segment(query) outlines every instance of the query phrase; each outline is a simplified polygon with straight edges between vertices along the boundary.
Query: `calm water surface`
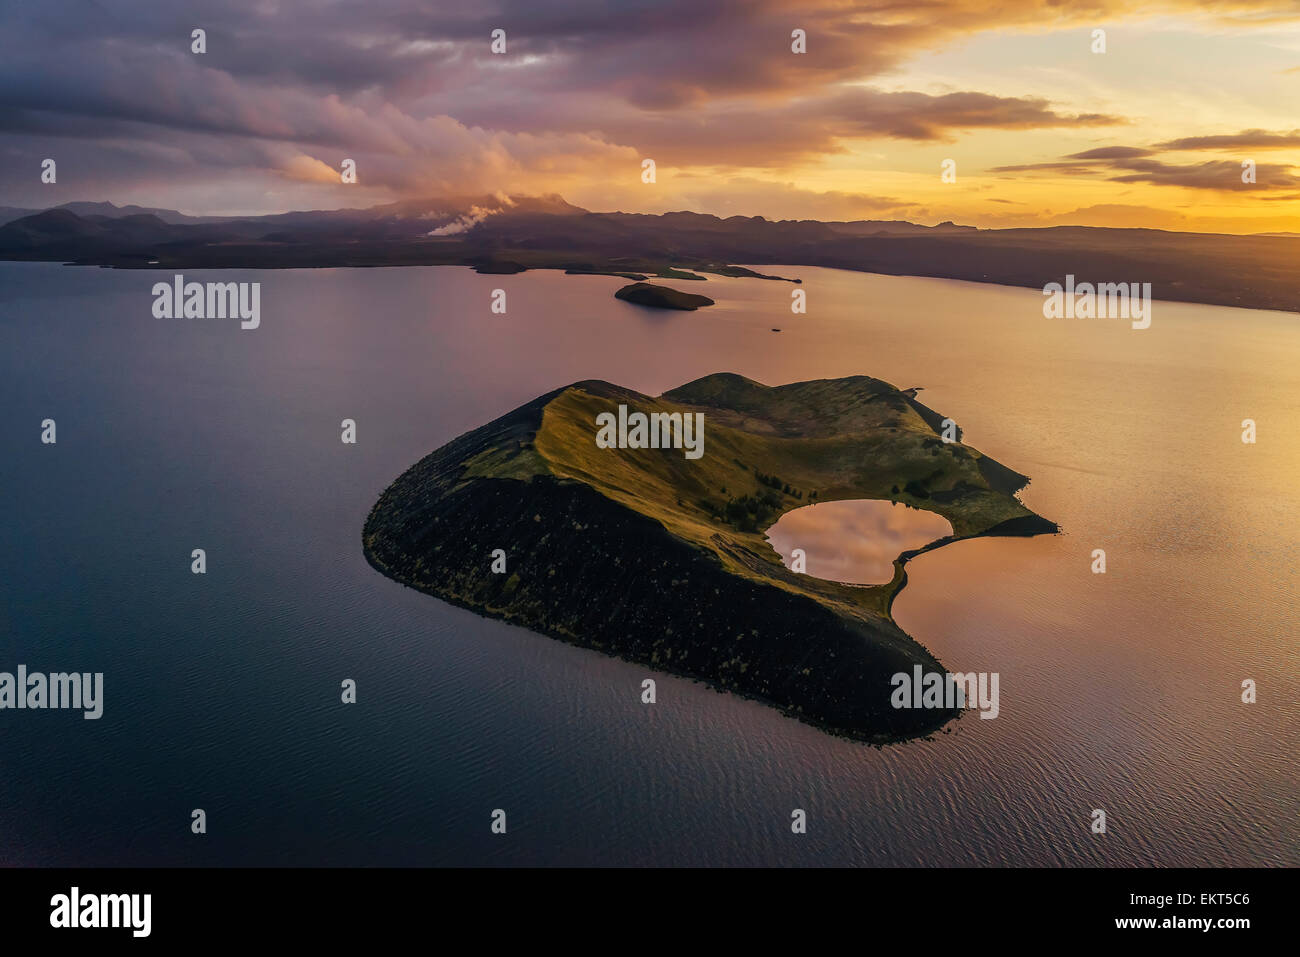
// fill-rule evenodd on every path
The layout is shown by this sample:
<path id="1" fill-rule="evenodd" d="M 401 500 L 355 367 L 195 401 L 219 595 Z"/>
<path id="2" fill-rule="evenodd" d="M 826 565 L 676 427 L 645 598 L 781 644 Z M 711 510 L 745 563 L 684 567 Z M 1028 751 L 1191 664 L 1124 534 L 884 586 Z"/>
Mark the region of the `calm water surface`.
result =
<path id="1" fill-rule="evenodd" d="M 241 332 L 232 321 L 154 320 L 150 287 L 169 274 L 0 263 L 0 497 L 0 669 L 105 671 L 105 717 L 50 711 L 0 712 L 0 864 L 715 864 L 1300 864 L 1300 691 L 1296 628 L 1300 510 L 1300 316 L 1158 302 L 1149 331 L 1106 320 L 1046 321 L 1036 291 L 790 267 L 809 294 L 808 316 L 790 316 L 789 285 L 733 278 L 690 285 L 720 302 L 697 313 L 655 313 L 612 299 L 622 280 L 535 272 L 504 278 L 453 268 L 225 272 L 191 277 L 263 282 L 261 329 Z M 719 370 L 771 383 L 866 373 L 909 388 L 962 426 L 968 442 L 1034 478 L 1023 500 L 1064 527 L 1060 537 L 962 542 L 917 558 L 895 610 L 898 621 L 953 669 L 1001 673 L 1001 716 L 990 722 L 966 716 L 934 739 L 879 750 L 829 737 L 762 706 L 662 675 L 656 707 L 638 703 L 645 670 L 456 609 L 381 578 L 363 560 L 358 536 L 368 508 L 389 482 L 426 452 L 543 392 L 582 378 L 603 378 L 653 394 Z M 491 289 L 508 290 L 509 315 L 490 314 Z M 358 681 L 358 705 L 339 704 L 341 679 Z M 508 810 L 508 835 L 489 834 L 492 809 Z M 57 446 L 39 444 L 41 419 L 57 420 Z M 808 834 L 789 833 L 793 807 L 809 811 Z M 189 833 L 190 810 L 207 810 L 209 834 Z M 1107 810 L 1109 833 L 1089 834 L 1091 809 Z M 341 419 L 357 420 L 358 445 L 339 442 Z M 208 575 L 189 573 L 194 547 L 207 549 Z M 1240 442 L 1242 419 L 1258 422 L 1258 444 Z M 1245 678 L 1258 682 L 1258 704 L 1239 702 Z M 1106 549 L 1108 573 L 1089 572 L 1094 548 Z"/>
<path id="2" fill-rule="evenodd" d="M 899 555 L 953 534 L 953 529 L 948 520 L 933 512 L 879 500 L 846 500 L 811 504 L 785 513 L 764 534 L 787 567 L 792 567 L 795 549 L 803 551 L 805 573 L 818 578 L 853 584 L 878 584 L 891 582 L 894 571 L 893 562 Z"/>

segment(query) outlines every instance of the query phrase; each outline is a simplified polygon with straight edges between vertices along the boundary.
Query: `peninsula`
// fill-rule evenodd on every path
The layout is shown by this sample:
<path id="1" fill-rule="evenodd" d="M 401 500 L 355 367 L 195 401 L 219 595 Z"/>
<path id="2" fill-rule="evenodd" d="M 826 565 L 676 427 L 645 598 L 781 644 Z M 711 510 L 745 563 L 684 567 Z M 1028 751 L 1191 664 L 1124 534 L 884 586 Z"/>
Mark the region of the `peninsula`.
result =
<path id="1" fill-rule="evenodd" d="M 894 709 L 890 703 L 892 674 L 944 670 L 935 658 L 894 623 L 889 608 L 906 579 L 901 555 L 889 584 L 865 587 L 820 580 L 788 570 L 762 534 L 782 513 L 811 503 L 847 499 L 884 499 L 929 509 L 949 519 L 955 534 L 928 547 L 980 535 L 1031 535 L 1058 531 L 1014 497 L 1029 479 L 960 442 L 942 441 L 943 417 L 918 402 L 916 392 L 863 376 L 769 387 L 734 374 L 712 374 L 654 398 L 602 381 L 583 381 L 544 395 L 432 452 L 400 476 L 382 495 L 365 522 L 363 544 L 367 560 L 383 574 L 428 594 L 566 641 L 763 700 L 800 719 L 847 736 L 880 743 L 931 733 L 955 716 L 953 709 Z M 702 458 L 692 459 L 671 448 L 602 448 L 596 440 L 598 418 L 622 406 L 664 423 L 700 414 L 708 434 Z"/>

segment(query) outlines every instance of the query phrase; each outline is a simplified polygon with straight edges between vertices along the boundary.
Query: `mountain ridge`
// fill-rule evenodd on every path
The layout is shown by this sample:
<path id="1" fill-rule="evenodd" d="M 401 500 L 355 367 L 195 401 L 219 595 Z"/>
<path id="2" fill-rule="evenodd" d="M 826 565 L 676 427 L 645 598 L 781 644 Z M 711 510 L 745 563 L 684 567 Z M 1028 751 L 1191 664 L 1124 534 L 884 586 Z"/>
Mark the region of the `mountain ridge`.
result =
<path id="1" fill-rule="evenodd" d="M 1040 289 L 1074 275 L 1077 283 L 1150 283 L 1154 299 L 1300 312 L 1300 288 L 1292 266 L 1300 255 L 1300 237 L 1185 233 L 1148 229 L 1071 226 L 987 230 L 944 223 L 931 227 L 888 221 L 823 222 L 716 216 L 682 211 L 663 214 L 591 212 L 564 202 L 563 197 L 488 197 L 416 200 L 374 207 L 173 223 L 155 211 L 106 216 L 56 208 L 0 224 L 0 260 L 61 262 L 129 268 L 192 269 L 354 267 L 463 264 L 493 274 L 541 268 L 639 278 L 654 276 L 689 278 L 682 271 L 729 276 L 763 276 L 741 264 L 825 267 L 882 274 L 952 279 Z"/>

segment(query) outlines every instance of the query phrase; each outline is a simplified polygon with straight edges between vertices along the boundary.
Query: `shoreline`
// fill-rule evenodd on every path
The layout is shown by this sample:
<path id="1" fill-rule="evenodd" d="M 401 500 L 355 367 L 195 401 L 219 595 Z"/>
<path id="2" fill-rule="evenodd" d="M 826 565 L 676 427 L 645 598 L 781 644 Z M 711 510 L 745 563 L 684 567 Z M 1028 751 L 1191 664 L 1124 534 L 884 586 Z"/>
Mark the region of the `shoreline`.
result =
<path id="1" fill-rule="evenodd" d="M 646 669 L 652 673 L 688 681 L 707 688 L 714 693 L 734 696 L 777 711 L 787 718 L 812 727 L 828 735 L 877 749 L 919 741 L 931 741 L 936 735 L 951 733 L 951 725 L 965 713 L 961 709 L 932 730 L 919 734 L 891 735 L 882 733 L 871 735 L 857 734 L 794 710 L 777 700 L 754 693 L 721 685 L 708 675 L 666 668 L 660 663 L 652 664 L 616 651 L 609 650 L 559 634 L 539 630 L 529 624 L 521 623 L 502 611 L 472 604 L 398 576 L 381 561 L 363 541 L 363 556 L 370 567 L 393 583 L 482 617 L 520 629 L 530 634 Z M 912 637 L 921 648 L 926 647 Z"/>
<path id="2" fill-rule="evenodd" d="M 128 271 L 156 271 L 165 273 L 239 270 L 260 271 L 453 267 L 470 269 L 480 275 L 517 275 L 529 272 L 557 272 L 570 276 L 606 277 L 637 281 L 656 279 L 680 281 L 682 277 L 661 275 L 652 268 L 640 273 L 613 266 L 609 269 L 577 269 L 560 265 L 535 265 L 504 271 L 482 268 L 471 262 L 431 259 L 394 262 L 336 261 L 267 264 L 250 262 L 206 263 L 183 261 L 168 264 L 113 261 L 112 257 L 79 260 L 62 257 L 0 257 L 0 263 L 43 263 L 71 267 L 99 268 Z M 684 262 L 677 265 L 708 275 L 695 277 L 748 278 L 802 284 L 803 278 L 760 273 L 756 267 L 821 269 L 887 278 L 930 280 L 1018 290 L 1041 292 L 1043 286 L 1029 281 L 1020 282 L 911 271 L 890 271 L 845 265 L 780 261 L 771 263 L 717 264 L 713 267 Z M 1174 305 L 1188 305 L 1245 310 L 1300 317 L 1300 303 L 1291 309 L 1276 303 L 1232 302 L 1205 296 L 1176 298 L 1153 293 L 1150 301 Z M 718 269 L 748 270 L 748 273 L 723 272 Z"/>

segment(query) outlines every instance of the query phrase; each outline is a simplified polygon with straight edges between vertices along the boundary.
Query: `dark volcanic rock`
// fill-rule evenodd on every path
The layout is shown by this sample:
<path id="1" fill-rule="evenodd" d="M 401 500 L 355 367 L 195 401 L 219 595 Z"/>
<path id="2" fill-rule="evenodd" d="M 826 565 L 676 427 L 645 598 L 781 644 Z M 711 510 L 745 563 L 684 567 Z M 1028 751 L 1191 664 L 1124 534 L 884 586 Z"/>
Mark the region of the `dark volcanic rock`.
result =
<path id="1" fill-rule="evenodd" d="M 704 296 L 686 293 L 667 287 L 644 282 L 638 282 L 623 287 L 614 294 L 616 298 L 636 304 L 656 308 L 692 311 L 702 306 L 714 305 L 714 300 Z"/>
<path id="2" fill-rule="evenodd" d="M 921 663 L 927 672 L 943 667 L 901 630 L 884 623 L 874 627 L 834 612 L 814 600 L 732 575 L 713 557 L 669 535 L 659 523 L 615 503 L 581 483 L 536 477 L 526 482 L 493 478 L 455 482 L 457 454 L 435 453 L 388 489 L 365 525 L 366 557 L 385 575 L 453 603 L 580 645 L 766 700 L 803 719 L 852 736 L 888 740 L 930 733 L 955 716 L 947 710 L 896 710 L 889 706 L 891 676 Z M 491 573 L 492 550 L 504 543 L 509 545 L 508 574 Z"/>

